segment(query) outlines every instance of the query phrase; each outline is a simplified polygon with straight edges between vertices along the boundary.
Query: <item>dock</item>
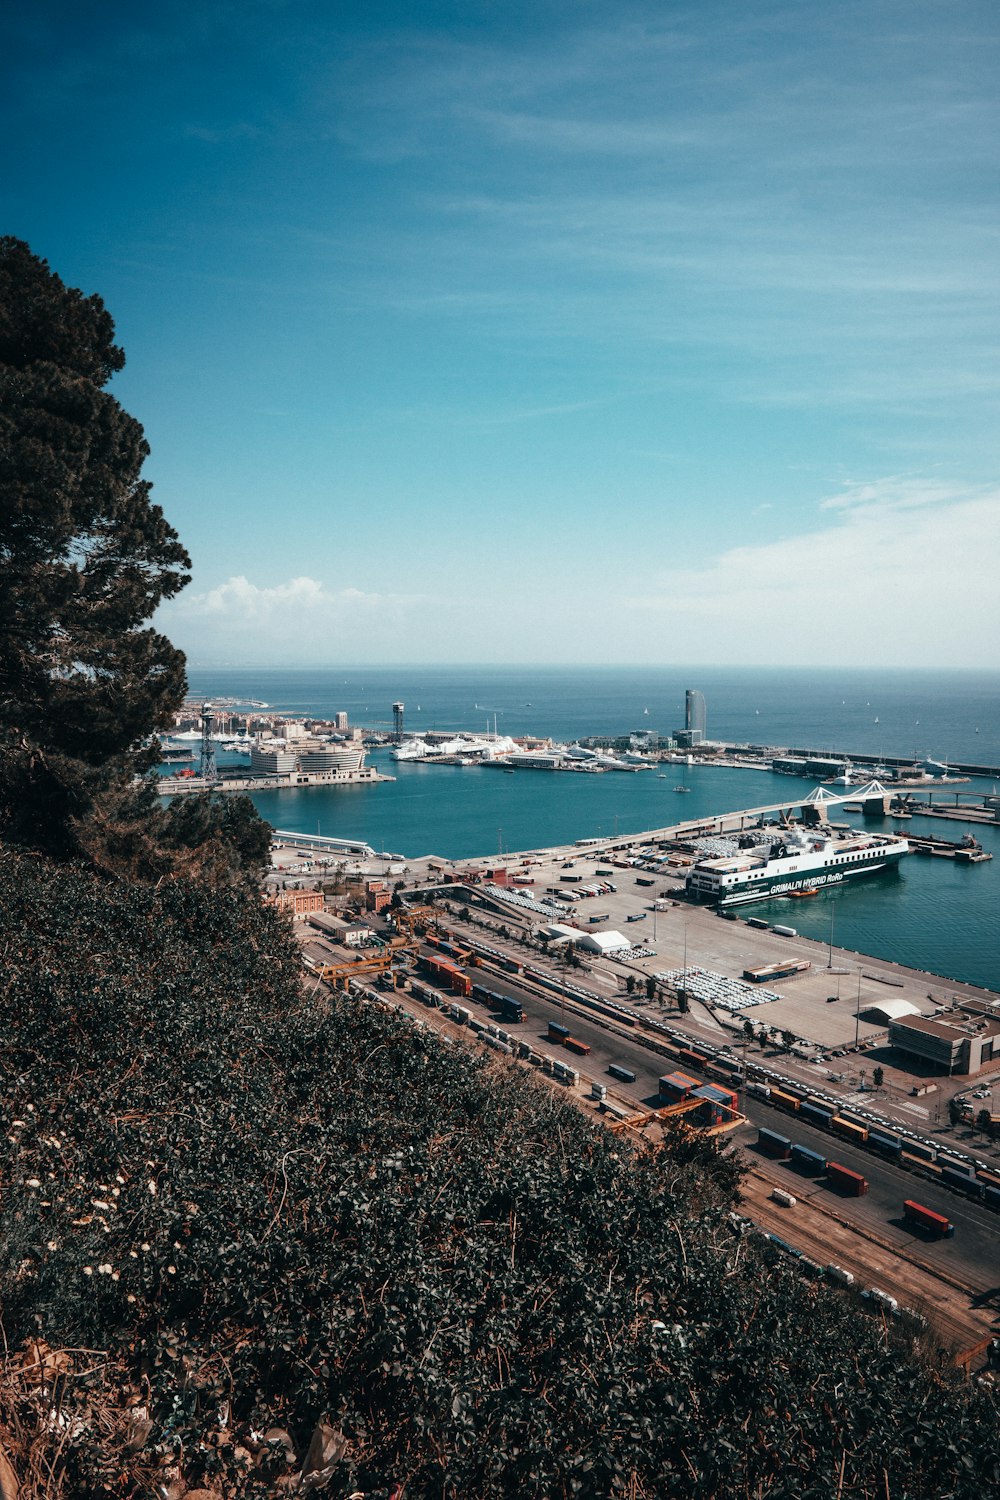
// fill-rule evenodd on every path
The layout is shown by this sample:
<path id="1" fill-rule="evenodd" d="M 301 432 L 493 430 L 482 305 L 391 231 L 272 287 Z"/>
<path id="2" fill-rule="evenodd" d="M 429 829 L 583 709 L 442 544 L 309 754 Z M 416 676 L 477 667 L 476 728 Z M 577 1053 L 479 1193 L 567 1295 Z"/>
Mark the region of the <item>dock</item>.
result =
<path id="1" fill-rule="evenodd" d="M 396 780 L 366 765 L 357 771 L 327 771 L 307 772 L 295 771 L 285 774 L 219 776 L 213 779 L 197 775 L 160 777 L 157 781 L 158 795 L 169 797 L 206 792 L 241 793 L 273 791 L 314 787 L 330 788 L 339 786 L 376 784 Z"/>

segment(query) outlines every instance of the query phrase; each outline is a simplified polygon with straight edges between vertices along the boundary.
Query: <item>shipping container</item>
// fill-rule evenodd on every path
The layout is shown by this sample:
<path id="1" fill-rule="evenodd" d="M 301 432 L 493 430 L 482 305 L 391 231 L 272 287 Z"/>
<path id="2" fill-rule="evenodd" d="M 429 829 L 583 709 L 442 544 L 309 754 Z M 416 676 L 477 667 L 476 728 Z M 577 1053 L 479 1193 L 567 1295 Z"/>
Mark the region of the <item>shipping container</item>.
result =
<path id="1" fill-rule="evenodd" d="M 524 1018 L 524 1011 L 522 1003 L 515 998 L 505 995 L 498 995 L 494 997 L 498 1004 L 502 1018 L 511 1023 L 521 1023 Z"/>
<path id="2" fill-rule="evenodd" d="M 812 1123 L 824 1128 L 830 1127 L 834 1112 L 831 1108 L 825 1107 L 807 1100 L 802 1102 L 800 1106 L 800 1114 Z"/>
<path id="3" fill-rule="evenodd" d="M 686 1098 L 699 1087 L 699 1080 L 683 1073 L 676 1071 L 670 1074 L 661 1076 L 659 1080 L 659 1099 L 661 1103 L 675 1103 Z"/>
<path id="4" fill-rule="evenodd" d="M 853 1286 L 855 1279 L 853 1274 L 836 1264 L 832 1263 L 825 1266 L 826 1274 L 828 1278 L 839 1284 L 847 1286 Z"/>
<path id="5" fill-rule="evenodd" d="M 840 1115 L 835 1115 L 831 1122 L 831 1129 L 839 1135 L 858 1144 L 866 1144 L 868 1137 L 868 1128 L 858 1124 Z"/>
<path id="6" fill-rule="evenodd" d="M 773 924 L 770 930 L 777 935 L 796 938 L 797 934 L 797 930 L 789 926 L 778 924 Z"/>
<path id="7" fill-rule="evenodd" d="M 563 1042 L 570 1033 L 568 1027 L 559 1023 L 553 1021 L 549 1021 L 547 1031 L 549 1041 Z"/>
<path id="8" fill-rule="evenodd" d="M 775 1187 L 770 1195 L 772 1200 L 785 1207 L 792 1207 L 796 1206 L 797 1201 L 795 1197 L 780 1187 Z"/>
<path id="9" fill-rule="evenodd" d="M 985 1203 L 992 1209 L 1000 1211 L 1000 1188 L 985 1184 L 983 1190 Z"/>
<path id="10" fill-rule="evenodd" d="M 826 1175 L 830 1183 L 841 1191 L 851 1196 L 861 1196 L 867 1193 L 869 1189 L 869 1185 L 866 1179 L 859 1173 L 836 1162 L 828 1161 L 826 1167 Z"/>
<path id="11" fill-rule="evenodd" d="M 758 917 L 751 917 L 746 919 L 746 925 L 752 928 L 761 929 L 767 929 L 769 925 L 768 920 Z"/>
<path id="12" fill-rule="evenodd" d="M 800 1108 L 800 1101 L 798 1097 L 786 1090 L 779 1089 L 771 1085 L 770 1102 L 793 1112 L 798 1112 Z"/>
<path id="13" fill-rule="evenodd" d="M 613 1063 L 608 1066 L 607 1072 L 612 1076 L 621 1082 L 632 1083 L 636 1081 L 636 1074 L 631 1070 L 624 1066 Z"/>
<path id="14" fill-rule="evenodd" d="M 954 1226 L 945 1216 L 913 1200 L 903 1200 L 904 1219 L 940 1237 L 952 1237 L 955 1231 Z"/>
<path id="15" fill-rule="evenodd" d="M 815 1176 L 821 1175 L 825 1171 L 826 1165 L 826 1159 L 819 1153 L 796 1143 L 792 1145 L 791 1154 L 792 1164 L 806 1175 Z"/>
<path id="16" fill-rule="evenodd" d="M 903 1154 L 908 1155 L 922 1161 L 935 1162 L 937 1157 L 937 1149 L 934 1145 L 917 1140 L 908 1140 L 903 1147 Z"/>
<path id="17" fill-rule="evenodd" d="M 442 986 L 446 986 L 454 992 L 468 998 L 472 993 L 472 983 L 469 977 L 447 960 L 431 955 L 421 955 L 418 960 L 419 965 L 431 979 Z"/>
<path id="18" fill-rule="evenodd" d="M 975 1175 L 975 1168 L 972 1162 L 965 1158 L 952 1155 L 946 1152 L 939 1150 L 937 1157 L 938 1162 L 941 1167 L 971 1177 Z"/>
<path id="19" fill-rule="evenodd" d="M 962 1192 L 967 1196 L 978 1201 L 984 1195 L 984 1186 L 973 1177 L 949 1167 L 942 1167 L 941 1172 L 941 1179 L 950 1186 Z"/>
<path id="20" fill-rule="evenodd" d="M 702 1069 L 706 1060 L 703 1054 L 686 1047 L 680 1047 L 677 1050 L 678 1059 L 690 1066 Z"/>
<path id="21" fill-rule="evenodd" d="M 704 1071 L 709 1077 L 728 1084 L 741 1081 L 742 1075 L 739 1065 L 727 1066 L 723 1060 L 717 1059 L 705 1064 Z"/>
<path id="22" fill-rule="evenodd" d="M 591 1049 L 591 1045 L 568 1034 L 564 1040 L 565 1047 L 570 1051 L 580 1055 L 586 1055 L 590 1053 Z"/>
<path id="23" fill-rule="evenodd" d="M 792 1145 L 791 1141 L 775 1132 L 761 1127 L 758 1134 L 758 1145 L 763 1153 L 773 1158 L 786 1160 L 791 1157 Z"/>
<path id="24" fill-rule="evenodd" d="M 742 1065 L 739 1060 L 729 1057 L 723 1055 L 719 1055 L 713 1060 L 715 1064 L 733 1074 L 742 1073 Z"/>
<path id="25" fill-rule="evenodd" d="M 898 1138 L 878 1132 L 870 1130 L 868 1137 L 868 1147 L 879 1154 L 891 1159 L 898 1159 L 902 1152 L 902 1143 Z"/>
<path id="26" fill-rule="evenodd" d="M 700 1085 L 694 1092 L 697 1097 L 711 1100 L 726 1107 L 727 1110 L 735 1111 L 737 1106 L 737 1094 L 730 1088 L 716 1084 L 709 1083 Z"/>

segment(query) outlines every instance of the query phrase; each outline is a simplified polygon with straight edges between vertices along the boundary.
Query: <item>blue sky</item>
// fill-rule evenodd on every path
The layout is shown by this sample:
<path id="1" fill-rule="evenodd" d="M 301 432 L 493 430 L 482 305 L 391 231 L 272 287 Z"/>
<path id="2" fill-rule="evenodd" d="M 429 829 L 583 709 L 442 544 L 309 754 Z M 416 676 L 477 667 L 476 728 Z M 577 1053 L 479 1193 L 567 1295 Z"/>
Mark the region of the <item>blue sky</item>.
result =
<path id="1" fill-rule="evenodd" d="M 194 556 L 193 583 L 159 620 L 195 663 L 590 661 L 994 666 L 1000 645 L 1000 465 L 998 461 L 1000 14 L 990 3 L 586 3 L 323 4 L 292 0 L 86 7 L 40 3 L 8 22 L 0 94 L 6 163 L 0 182 L 4 230 L 26 239 L 69 282 L 105 297 L 129 361 L 114 390 L 147 429 L 155 494 Z"/>

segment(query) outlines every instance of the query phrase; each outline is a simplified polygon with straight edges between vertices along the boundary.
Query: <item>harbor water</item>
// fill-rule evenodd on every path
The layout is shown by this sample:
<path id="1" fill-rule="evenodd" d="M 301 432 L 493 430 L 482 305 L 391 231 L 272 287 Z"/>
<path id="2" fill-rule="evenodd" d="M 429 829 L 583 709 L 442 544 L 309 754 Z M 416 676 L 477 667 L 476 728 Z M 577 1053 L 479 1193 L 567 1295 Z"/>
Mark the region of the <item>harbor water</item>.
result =
<path id="1" fill-rule="evenodd" d="M 340 709 L 365 727 L 389 727 L 392 702 L 405 701 L 407 727 L 479 730 L 496 714 L 499 732 L 549 735 L 560 740 L 649 728 L 665 733 L 683 724 L 683 687 L 699 686 L 708 701 L 708 735 L 731 741 L 836 749 L 867 756 L 916 754 L 946 761 L 1000 764 L 1000 679 L 996 674 L 740 672 L 672 669 L 382 669 L 359 671 L 191 670 L 191 688 L 199 696 L 252 697 L 288 714 L 329 716 Z M 413 857 L 430 853 L 461 859 L 567 843 L 583 837 L 628 834 L 722 811 L 764 805 L 810 789 L 811 784 L 760 770 L 666 765 L 662 770 L 596 775 L 397 763 L 382 749 L 369 758 L 396 781 L 374 785 L 293 789 L 253 794 L 260 814 L 278 828 L 366 840 L 374 848 Z M 911 854 L 898 871 L 804 900 L 764 902 L 752 910 L 819 939 L 844 947 L 1000 991 L 1000 827 L 953 823 L 917 816 L 903 823 L 877 818 L 864 826 L 958 840 L 969 828 L 995 859 L 975 866 Z M 982 795 L 994 786 L 980 779 L 954 789 Z M 860 816 L 839 812 L 834 818 L 861 824 Z"/>

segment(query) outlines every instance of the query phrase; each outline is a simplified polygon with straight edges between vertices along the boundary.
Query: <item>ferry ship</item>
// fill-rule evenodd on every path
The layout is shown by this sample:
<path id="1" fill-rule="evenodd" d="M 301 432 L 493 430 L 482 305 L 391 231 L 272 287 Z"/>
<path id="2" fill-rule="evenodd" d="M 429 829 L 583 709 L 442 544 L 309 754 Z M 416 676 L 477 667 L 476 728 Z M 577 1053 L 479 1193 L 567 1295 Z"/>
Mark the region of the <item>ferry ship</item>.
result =
<path id="1" fill-rule="evenodd" d="M 743 835 L 733 854 L 699 859 L 687 875 L 686 888 L 689 898 L 725 907 L 837 886 L 851 879 L 896 867 L 903 856 L 910 852 L 908 841 L 902 837 L 850 832 L 839 836 L 820 830 L 787 830 L 776 840 L 752 843 L 752 835 Z"/>

